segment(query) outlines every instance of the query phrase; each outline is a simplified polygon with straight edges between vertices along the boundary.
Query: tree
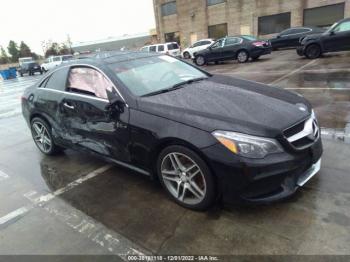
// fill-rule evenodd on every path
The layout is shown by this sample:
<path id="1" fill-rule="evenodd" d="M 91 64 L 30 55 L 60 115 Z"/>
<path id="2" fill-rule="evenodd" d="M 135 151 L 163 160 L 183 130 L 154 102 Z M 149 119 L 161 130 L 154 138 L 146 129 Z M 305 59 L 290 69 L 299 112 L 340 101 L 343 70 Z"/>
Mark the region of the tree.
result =
<path id="1" fill-rule="evenodd" d="M 55 42 L 51 42 L 53 43 L 50 43 L 50 45 L 48 45 L 46 50 L 45 53 L 45 57 L 54 56 L 59 55 L 60 49 L 59 44 Z"/>
<path id="2" fill-rule="evenodd" d="M 8 48 L 7 46 L 8 51 L 11 56 L 11 61 L 13 62 L 17 62 L 20 54 L 18 47 L 15 41 L 11 40 L 9 42 Z"/>
<path id="3" fill-rule="evenodd" d="M 27 44 L 26 44 L 22 41 L 21 40 L 19 51 L 20 49 L 20 57 L 30 57 L 32 54 L 31 50 Z"/>
<path id="4" fill-rule="evenodd" d="M 60 55 L 64 55 L 71 54 L 71 51 L 69 47 L 64 43 L 62 43 L 59 49 L 59 53 Z"/>
<path id="5" fill-rule="evenodd" d="M 0 64 L 7 64 L 10 60 L 4 48 L 1 45 L 0 50 Z"/>

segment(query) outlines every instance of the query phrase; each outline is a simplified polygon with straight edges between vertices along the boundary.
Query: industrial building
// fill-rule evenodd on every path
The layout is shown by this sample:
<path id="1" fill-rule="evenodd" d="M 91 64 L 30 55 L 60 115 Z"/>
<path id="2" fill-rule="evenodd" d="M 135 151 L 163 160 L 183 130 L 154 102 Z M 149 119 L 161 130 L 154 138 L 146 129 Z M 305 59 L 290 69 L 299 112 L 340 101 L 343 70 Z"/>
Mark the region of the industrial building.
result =
<path id="1" fill-rule="evenodd" d="M 158 37 L 160 42 L 176 41 L 183 46 L 187 46 L 200 39 L 207 38 L 219 38 L 227 35 L 248 34 L 266 38 L 287 28 L 298 26 L 312 26 L 329 27 L 335 22 L 345 17 L 350 17 L 350 0 L 175 0 L 153 0 Z"/>

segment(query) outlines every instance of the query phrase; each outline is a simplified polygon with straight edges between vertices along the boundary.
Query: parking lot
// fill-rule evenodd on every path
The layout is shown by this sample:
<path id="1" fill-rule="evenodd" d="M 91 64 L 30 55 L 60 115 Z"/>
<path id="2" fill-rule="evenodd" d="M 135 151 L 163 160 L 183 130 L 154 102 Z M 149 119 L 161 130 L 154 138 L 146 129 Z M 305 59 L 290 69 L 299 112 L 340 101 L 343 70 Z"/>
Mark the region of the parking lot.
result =
<path id="1" fill-rule="evenodd" d="M 312 102 L 323 130 L 324 153 L 321 172 L 293 197 L 286 201 L 269 205 L 251 206 L 240 204 L 229 206 L 218 205 L 208 212 L 195 212 L 182 208 L 167 198 L 160 185 L 139 174 L 86 155 L 68 150 L 64 154 L 53 157 L 43 156 L 37 149 L 31 138 L 30 132 L 20 113 L 20 96 L 26 86 L 36 81 L 40 76 L 28 77 L 0 82 L 0 239 L 0 254 L 112 254 L 121 255 L 134 254 L 235 255 L 336 254 L 350 254 L 350 162 L 349 136 L 350 126 L 350 53 L 329 54 L 318 60 L 308 60 L 297 56 L 294 50 L 283 50 L 261 58 L 259 61 L 242 64 L 228 62 L 203 67 L 213 74 L 223 74 L 273 85 L 300 93 Z"/>

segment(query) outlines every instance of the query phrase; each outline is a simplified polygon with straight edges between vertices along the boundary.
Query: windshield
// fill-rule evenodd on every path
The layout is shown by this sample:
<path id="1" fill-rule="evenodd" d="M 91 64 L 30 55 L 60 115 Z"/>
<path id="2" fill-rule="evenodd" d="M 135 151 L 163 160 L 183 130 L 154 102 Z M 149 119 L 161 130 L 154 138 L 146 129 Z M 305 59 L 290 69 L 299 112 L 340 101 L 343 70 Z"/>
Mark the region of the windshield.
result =
<path id="1" fill-rule="evenodd" d="M 325 33 L 329 33 L 334 30 L 334 29 L 338 24 L 338 22 L 334 23 L 331 27 L 327 29 Z"/>
<path id="2" fill-rule="evenodd" d="M 109 66 L 120 80 L 124 83 L 133 94 L 137 96 L 142 96 L 172 87 L 177 84 L 190 80 L 207 77 L 207 75 L 195 68 L 187 64 L 169 56 L 155 56 L 145 58 L 126 61 L 109 65 Z"/>

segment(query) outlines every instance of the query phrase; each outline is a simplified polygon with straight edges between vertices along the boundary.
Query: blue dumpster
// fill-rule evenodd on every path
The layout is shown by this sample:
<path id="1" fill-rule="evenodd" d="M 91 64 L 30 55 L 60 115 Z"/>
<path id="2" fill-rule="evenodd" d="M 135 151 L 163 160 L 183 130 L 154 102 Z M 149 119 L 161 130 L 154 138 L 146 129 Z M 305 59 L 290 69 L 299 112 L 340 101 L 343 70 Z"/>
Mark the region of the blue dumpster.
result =
<path id="1" fill-rule="evenodd" d="M 17 76 L 17 71 L 16 67 L 11 67 L 9 68 L 10 74 L 10 78 L 16 78 Z"/>
<path id="2" fill-rule="evenodd" d="M 14 78 L 18 77 L 17 76 L 17 71 L 15 67 L 11 67 L 11 68 L 4 70 L 0 70 L 0 74 L 3 79 L 6 80 Z"/>

